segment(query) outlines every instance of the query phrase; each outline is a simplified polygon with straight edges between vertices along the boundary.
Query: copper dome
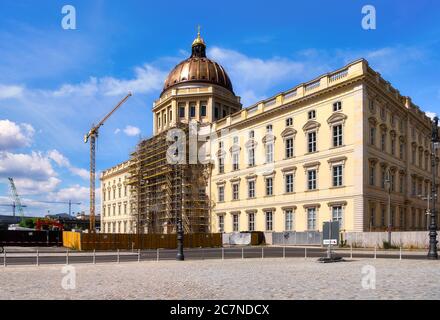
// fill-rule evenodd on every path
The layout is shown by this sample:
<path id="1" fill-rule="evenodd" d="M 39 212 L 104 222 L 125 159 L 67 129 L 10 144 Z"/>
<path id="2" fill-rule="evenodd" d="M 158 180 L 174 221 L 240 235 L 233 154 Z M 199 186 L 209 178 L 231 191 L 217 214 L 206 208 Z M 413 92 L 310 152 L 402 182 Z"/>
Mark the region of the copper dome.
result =
<path id="1" fill-rule="evenodd" d="M 232 84 L 229 77 L 223 67 L 216 62 L 207 58 L 206 55 L 206 46 L 199 33 L 197 38 L 194 41 L 192 47 L 192 56 L 178 64 L 169 74 L 165 81 L 163 92 L 177 85 L 184 83 L 190 83 L 199 82 L 218 85 L 227 89 L 234 94 Z"/>

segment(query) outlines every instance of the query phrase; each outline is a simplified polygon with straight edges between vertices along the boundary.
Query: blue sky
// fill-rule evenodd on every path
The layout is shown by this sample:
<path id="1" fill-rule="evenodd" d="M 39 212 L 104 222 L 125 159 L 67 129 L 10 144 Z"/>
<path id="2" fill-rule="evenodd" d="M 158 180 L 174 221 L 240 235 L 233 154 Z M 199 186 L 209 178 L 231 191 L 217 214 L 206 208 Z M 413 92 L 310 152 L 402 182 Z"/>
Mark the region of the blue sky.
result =
<path id="1" fill-rule="evenodd" d="M 135 95 L 112 116 L 101 130 L 97 152 L 97 169 L 101 170 L 125 160 L 140 138 L 150 136 L 152 131 L 151 105 L 160 93 L 164 79 L 173 66 L 188 56 L 197 25 L 202 25 L 202 34 L 208 46 L 208 55 L 222 64 L 231 76 L 236 94 L 242 96 L 244 107 L 324 73 L 338 68 L 353 60 L 363 57 L 404 95 L 410 96 L 424 111 L 440 113 L 440 3 L 436 1 L 225 1 L 175 1 L 153 2 L 129 0 L 121 1 L 59 1 L 1 0 L 0 5 L 0 203 L 10 203 L 10 196 L 6 177 L 14 176 L 18 189 L 28 207 L 26 213 L 40 215 L 67 211 L 66 206 L 45 206 L 35 200 L 81 201 L 84 205 L 73 210 L 87 209 L 88 189 L 87 171 L 90 151 L 82 139 L 92 123 L 99 121 L 130 89 Z M 361 26 L 362 6 L 373 4 L 377 14 L 377 30 L 364 30 Z M 63 15 L 60 10 L 68 3 L 76 8 L 77 30 L 64 30 L 61 26 Z M 10 209 L 0 207 L 0 213 L 7 213 Z"/>

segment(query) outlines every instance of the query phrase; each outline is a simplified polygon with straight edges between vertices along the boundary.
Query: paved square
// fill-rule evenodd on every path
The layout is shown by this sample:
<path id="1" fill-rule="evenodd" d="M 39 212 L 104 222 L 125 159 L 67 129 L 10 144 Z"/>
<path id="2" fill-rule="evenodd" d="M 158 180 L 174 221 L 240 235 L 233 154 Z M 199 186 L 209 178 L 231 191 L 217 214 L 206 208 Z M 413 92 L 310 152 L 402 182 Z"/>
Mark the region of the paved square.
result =
<path id="1" fill-rule="evenodd" d="M 313 259 L 305 260 L 301 258 L 277 259 L 267 259 L 187 261 L 183 262 L 171 261 L 114 264 L 82 265 L 75 265 L 76 277 L 76 289 L 72 290 L 63 289 L 62 284 L 63 275 L 61 265 L 54 266 L 0 267 L 0 299 L 388 299 L 440 299 L 440 261 L 424 261 L 381 259 L 368 259 L 329 264 L 322 264 Z M 376 276 L 376 289 L 364 289 L 362 285 L 366 265 L 373 266 Z"/>

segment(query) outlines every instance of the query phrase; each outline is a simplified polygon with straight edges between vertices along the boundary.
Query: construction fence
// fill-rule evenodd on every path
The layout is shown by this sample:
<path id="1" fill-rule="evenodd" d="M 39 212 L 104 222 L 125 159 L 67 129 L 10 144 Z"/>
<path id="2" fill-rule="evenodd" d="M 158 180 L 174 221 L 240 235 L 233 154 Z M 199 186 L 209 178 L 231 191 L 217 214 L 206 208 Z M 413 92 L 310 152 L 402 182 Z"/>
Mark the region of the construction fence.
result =
<path id="1" fill-rule="evenodd" d="M 96 234 L 72 232 L 63 232 L 63 243 L 64 247 L 82 251 L 99 250 L 106 250 L 156 249 L 175 249 L 177 246 L 177 238 L 176 234 L 110 234 L 96 233 Z M 192 234 L 185 234 L 184 239 L 184 248 L 209 248 L 222 246 L 222 235 L 218 233 L 194 233 Z"/>
<path id="2" fill-rule="evenodd" d="M 26 231 L 4 230 L 0 230 L 0 246 L 11 246 L 30 247 L 37 246 L 41 247 L 60 246 L 63 244 L 61 231 Z"/>

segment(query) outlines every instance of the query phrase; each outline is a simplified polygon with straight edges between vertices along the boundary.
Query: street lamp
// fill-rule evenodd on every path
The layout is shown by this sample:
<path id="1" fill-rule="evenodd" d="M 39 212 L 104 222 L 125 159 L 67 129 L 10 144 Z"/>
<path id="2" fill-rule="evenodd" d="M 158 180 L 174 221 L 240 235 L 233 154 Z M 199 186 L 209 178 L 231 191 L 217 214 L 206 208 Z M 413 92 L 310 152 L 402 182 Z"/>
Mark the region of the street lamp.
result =
<path id="1" fill-rule="evenodd" d="M 178 184 L 179 178 L 179 165 L 177 162 L 174 167 L 175 172 L 175 198 L 176 196 L 175 203 L 176 224 L 177 244 L 177 249 L 176 260 L 180 261 L 184 261 L 184 255 L 183 251 L 184 241 L 184 234 L 182 217 L 183 217 L 184 200 L 183 198 L 184 194 L 183 185 L 183 178 L 181 174 L 180 179 L 180 185 Z M 179 189 L 180 186 L 180 190 Z"/>
<path id="2" fill-rule="evenodd" d="M 391 230 L 392 226 L 391 207 L 391 177 L 390 170 L 388 167 L 386 175 L 386 181 L 385 181 L 388 193 L 388 201 L 387 205 L 388 219 L 388 243 L 391 247 Z"/>
<path id="3" fill-rule="evenodd" d="M 431 192 L 432 208 L 430 216 L 429 237 L 429 244 L 428 259 L 438 259 L 437 246 L 437 221 L 435 205 L 436 203 L 436 197 L 435 197 L 437 186 L 436 181 L 437 169 L 436 171 L 437 165 L 436 153 L 435 150 L 437 149 L 440 142 L 439 135 L 439 131 L 438 124 L 439 120 L 436 116 L 432 122 L 432 126 L 431 143 L 432 143 L 431 150 L 431 165 L 432 175 Z"/>
<path id="4" fill-rule="evenodd" d="M 419 197 L 421 200 L 425 200 L 427 201 L 426 220 L 427 223 L 426 224 L 427 229 L 429 232 L 430 220 L 429 218 L 431 213 L 430 211 L 430 207 L 431 195 L 429 194 L 425 196 L 421 195 L 419 195 Z"/>

